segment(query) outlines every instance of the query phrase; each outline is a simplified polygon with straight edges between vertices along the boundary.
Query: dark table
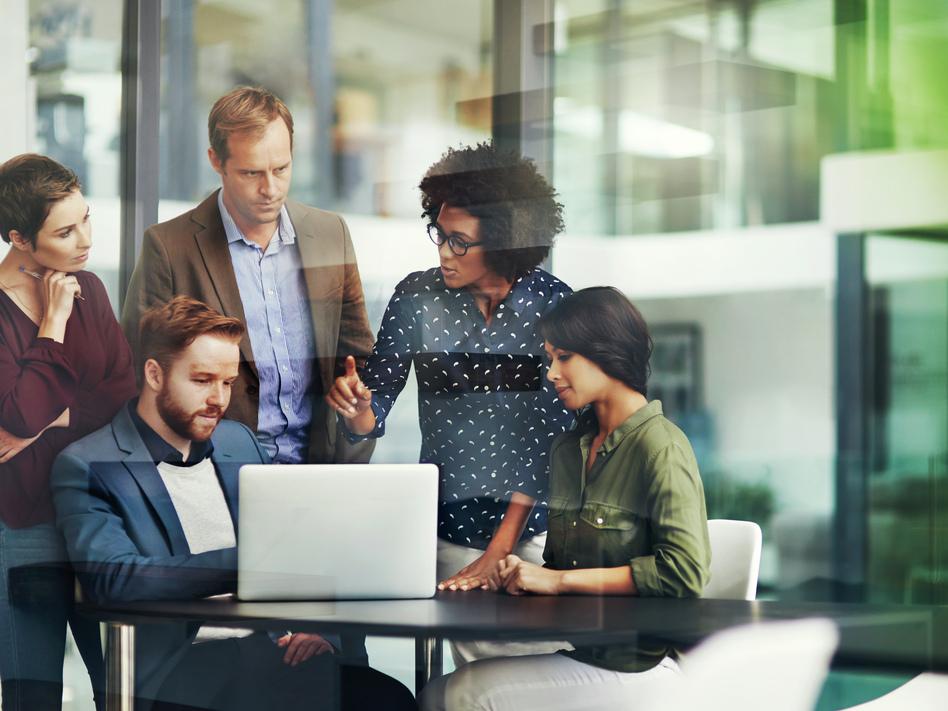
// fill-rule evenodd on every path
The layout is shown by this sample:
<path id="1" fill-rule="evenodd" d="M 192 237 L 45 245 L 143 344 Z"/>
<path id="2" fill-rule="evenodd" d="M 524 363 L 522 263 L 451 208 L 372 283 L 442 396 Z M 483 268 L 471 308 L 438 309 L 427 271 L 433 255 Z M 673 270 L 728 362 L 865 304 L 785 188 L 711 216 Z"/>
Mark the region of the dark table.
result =
<path id="1" fill-rule="evenodd" d="M 130 711 L 133 686 L 134 625 L 165 620 L 194 621 L 213 625 L 328 633 L 347 632 L 381 636 L 410 637 L 416 639 L 416 687 L 420 687 L 441 670 L 441 639 L 541 640 L 567 639 L 575 643 L 631 642 L 640 634 L 686 649 L 715 632 L 737 625 L 814 617 L 830 618 L 840 629 L 840 642 L 833 664 L 838 666 L 907 671 L 948 671 L 948 607 L 764 601 L 561 596 L 520 598 L 477 591 L 465 593 L 438 593 L 434 599 L 407 600 L 312 602 L 242 602 L 231 599 L 172 602 L 146 602 L 81 606 L 85 613 L 108 624 L 109 710 Z"/>

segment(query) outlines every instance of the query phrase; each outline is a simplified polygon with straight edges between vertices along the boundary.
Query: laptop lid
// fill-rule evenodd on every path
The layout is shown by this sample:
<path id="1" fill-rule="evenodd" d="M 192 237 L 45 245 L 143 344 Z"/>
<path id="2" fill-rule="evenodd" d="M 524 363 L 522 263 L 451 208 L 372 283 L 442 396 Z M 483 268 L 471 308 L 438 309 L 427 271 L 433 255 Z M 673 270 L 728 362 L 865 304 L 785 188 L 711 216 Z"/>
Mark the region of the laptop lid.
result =
<path id="1" fill-rule="evenodd" d="M 238 568 L 238 597 L 245 600 L 302 600 L 414 598 L 432 597 L 436 586 L 438 468 L 432 464 L 362 465 L 244 465 L 239 472 Z"/>

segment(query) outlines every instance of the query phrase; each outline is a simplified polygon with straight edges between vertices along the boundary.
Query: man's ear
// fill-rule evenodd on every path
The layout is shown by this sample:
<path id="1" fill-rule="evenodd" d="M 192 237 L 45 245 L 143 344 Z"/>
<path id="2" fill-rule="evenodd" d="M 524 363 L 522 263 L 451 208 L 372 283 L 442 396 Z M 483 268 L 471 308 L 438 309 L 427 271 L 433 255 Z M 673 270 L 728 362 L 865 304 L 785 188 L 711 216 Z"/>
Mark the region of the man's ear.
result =
<path id="1" fill-rule="evenodd" d="M 163 370 L 160 364 L 154 359 L 147 359 L 143 367 L 144 381 L 145 385 L 156 392 L 161 390 L 164 378 Z"/>
<path id="2" fill-rule="evenodd" d="M 207 151 L 208 158 L 211 166 L 216 173 L 223 175 L 224 171 L 224 164 L 216 153 L 213 148 L 209 147 Z"/>
<path id="3" fill-rule="evenodd" d="M 26 238 L 23 234 L 16 230 L 10 230 L 8 234 L 10 241 L 12 247 L 22 251 L 32 251 L 33 246 L 30 240 Z"/>

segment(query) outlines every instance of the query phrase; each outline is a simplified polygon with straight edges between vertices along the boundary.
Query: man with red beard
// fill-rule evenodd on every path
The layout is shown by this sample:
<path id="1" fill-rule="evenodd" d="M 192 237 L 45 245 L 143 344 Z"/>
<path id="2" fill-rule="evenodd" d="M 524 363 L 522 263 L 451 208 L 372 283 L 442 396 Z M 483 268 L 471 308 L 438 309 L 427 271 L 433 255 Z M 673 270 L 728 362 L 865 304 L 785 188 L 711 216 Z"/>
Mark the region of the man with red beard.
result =
<path id="1" fill-rule="evenodd" d="M 236 591 L 236 532 L 239 466 L 270 461 L 252 432 L 244 424 L 223 419 L 238 372 L 239 342 L 246 329 L 238 319 L 224 316 L 194 298 L 180 296 L 145 313 L 141 322 L 142 389 L 139 397 L 120 410 L 111 423 L 64 449 L 53 465 L 52 487 L 57 519 L 86 597 L 96 602 L 201 598 Z M 139 626 L 136 644 L 136 709 L 351 709 L 394 698 L 397 708 L 414 708 L 410 693 L 396 681 L 366 667 L 341 666 L 335 653 L 339 643 L 315 634 L 271 633 L 181 623 Z"/>

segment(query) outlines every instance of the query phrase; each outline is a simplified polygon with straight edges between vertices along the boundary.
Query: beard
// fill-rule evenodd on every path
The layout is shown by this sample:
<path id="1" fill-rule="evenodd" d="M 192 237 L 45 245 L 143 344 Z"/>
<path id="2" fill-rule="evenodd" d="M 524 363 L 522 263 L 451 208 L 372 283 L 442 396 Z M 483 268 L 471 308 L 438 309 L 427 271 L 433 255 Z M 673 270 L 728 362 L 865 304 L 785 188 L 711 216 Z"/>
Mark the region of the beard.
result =
<path id="1" fill-rule="evenodd" d="M 157 394 L 156 405 L 158 413 L 167 426 L 178 435 L 191 441 L 204 442 L 210 438 L 224 413 L 221 408 L 214 407 L 188 412 L 172 399 L 167 390 L 163 390 Z M 213 422 L 201 421 L 197 419 L 202 416 L 214 418 Z"/>

